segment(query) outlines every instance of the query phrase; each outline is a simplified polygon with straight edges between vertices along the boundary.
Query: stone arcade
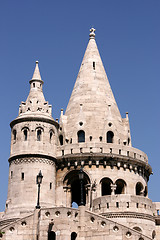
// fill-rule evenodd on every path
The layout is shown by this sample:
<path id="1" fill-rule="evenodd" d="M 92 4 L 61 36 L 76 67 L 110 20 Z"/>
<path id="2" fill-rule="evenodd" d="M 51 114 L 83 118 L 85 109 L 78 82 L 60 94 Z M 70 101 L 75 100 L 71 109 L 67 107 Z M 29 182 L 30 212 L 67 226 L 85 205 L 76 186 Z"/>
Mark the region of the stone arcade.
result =
<path id="1" fill-rule="evenodd" d="M 65 115 L 61 109 L 60 121 L 52 119 L 52 108 L 45 99 L 42 90 L 43 82 L 41 78 L 37 61 L 33 76 L 30 82 L 30 90 L 27 100 L 20 105 L 18 117 L 11 122 L 11 152 L 9 160 L 9 172 L 8 195 L 4 212 L 0 213 L 0 239 L 7 240 L 102 240 L 139 240 L 160 239 L 160 219 L 159 215 L 160 203 L 153 203 L 148 197 L 147 182 L 152 171 L 146 154 L 138 149 L 132 147 L 128 114 L 122 119 L 101 60 L 95 39 L 95 29 L 91 28 L 89 41 Z M 36 177 L 41 169 L 43 177 L 40 187 L 40 208 L 36 206 L 38 190 L 36 182 Z"/>

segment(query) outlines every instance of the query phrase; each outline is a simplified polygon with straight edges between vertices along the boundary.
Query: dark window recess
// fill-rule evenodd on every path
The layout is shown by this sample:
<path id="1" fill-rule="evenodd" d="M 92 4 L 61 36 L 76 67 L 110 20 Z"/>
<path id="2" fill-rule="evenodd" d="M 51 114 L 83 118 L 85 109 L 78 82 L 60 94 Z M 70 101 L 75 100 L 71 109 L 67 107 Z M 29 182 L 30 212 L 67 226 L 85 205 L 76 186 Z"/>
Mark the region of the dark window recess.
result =
<path id="1" fill-rule="evenodd" d="M 52 188 L 52 183 L 50 181 L 50 191 Z"/>
<path id="2" fill-rule="evenodd" d="M 99 137 L 100 141 L 102 141 L 102 136 Z"/>
<path id="3" fill-rule="evenodd" d="M 37 131 L 37 141 L 41 141 L 41 138 L 42 132 L 39 128 Z"/>
<path id="4" fill-rule="evenodd" d="M 93 62 L 93 70 L 95 70 L 95 62 Z"/>
<path id="5" fill-rule="evenodd" d="M 113 143 L 113 141 L 114 133 L 112 131 L 108 131 L 107 134 L 107 143 Z"/>
<path id="6" fill-rule="evenodd" d="M 92 141 L 92 136 L 88 137 L 90 138 L 90 141 Z"/>
<path id="7" fill-rule="evenodd" d="M 33 83 L 33 87 L 35 88 L 35 83 Z"/>
<path id="8" fill-rule="evenodd" d="M 107 203 L 107 208 L 109 208 L 109 203 Z"/>
<path id="9" fill-rule="evenodd" d="M 119 202 L 116 202 L 116 207 L 119 208 Z"/>
<path id="10" fill-rule="evenodd" d="M 13 139 L 16 140 L 16 136 L 17 134 L 16 130 L 13 130 Z"/>
<path id="11" fill-rule="evenodd" d="M 24 141 L 27 141 L 27 135 L 28 133 L 26 128 L 24 131 Z"/>
<path id="12" fill-rule="evenodd" d="M 24 172 L 22 172 L 21 175 L 21 180 L 24 180 Z"/>
<path id="13" fill-rule="evenodd" d="M 63 145 L 63 136 L 61 135 L 60 134 L 59 139 L 60 145 Z"/>
<path id="14" fill-rule="evenodd" d="M 79 130 L 77 134 L 78 138 L 78 143 L 83 142 L 85 142 L 85 132 L 82 130 L 80 130 L 80 132 Z"/>
<path id="15" fill-rule="evenodd" d="M 77 233 L 76 232 L 72 232 L 71 235 L 71 240 L 76 240 L 77 236 Z"/>
<path id="16" fill-rule="evenodd" d="M 51 231 L 49 231 L 48 234 L 48 240 L 56 240 L 56 236 L 55 232 Z M 48 227 L 50 228 L 50 226 Z M 49 229 L 49 230 L 50 230 L 51 229 Z"/>
<path id="17" fill-rule="evenodd" d="M 111 195 L 111 186 L 112 182 L 111 179 L 107 178 L 104 178 L 103 180 L 102 178 L 101 185 L 102 196 L 109 195 Z"/>
<path id="18" fill-rule="evenodd" d="M 50 143 L 51 141 L 53 136 L 53 132 L 51 130 L 50 132 Z"/>
<path id="19" fill-rule="evenodd" d="M 11 171 L 11 180 L 13 177 L 13 171 Z"/>

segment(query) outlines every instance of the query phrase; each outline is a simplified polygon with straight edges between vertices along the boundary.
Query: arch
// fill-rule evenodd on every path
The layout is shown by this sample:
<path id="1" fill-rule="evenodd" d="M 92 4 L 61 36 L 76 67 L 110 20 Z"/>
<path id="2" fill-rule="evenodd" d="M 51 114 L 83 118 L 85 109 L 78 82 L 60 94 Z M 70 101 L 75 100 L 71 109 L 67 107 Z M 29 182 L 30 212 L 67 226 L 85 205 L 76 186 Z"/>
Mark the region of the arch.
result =
<path id="1" fill-rule="evenodd" d="M 113 143 L 114 133 L 112 131 L 108 131 L 107 134 L 106 139 L 107 137 L 107 143 Z"/>
<path id="2" fill-rule="evenodd" d="M 109 195 L 111 195 L 112 191 L 111 188 L 111 184 L 113 184 L 112 180 L 111 179 L 106 177 L 106 178 L 101 179 L 100 184 L 101 182 L 101 192 L 102 196 Z"/>
<path id="3" fill-rule="evenodd" d="M 81 201 L 81 192 L 79 176 L 79 170 L 71 170 L 65 177 L 63 183 L 64 186 L 71 189 L 71 207 L 73 203 L 74 203 L 73 207 L 75 204 L 79 205 Z M 84 171 L 83 188 L 83 194 L 84 204 L 86 204 L 86 198 L 88 193 L 86 187 L 84 187 L 88 184 L 90 184 L 90 179 L 88 175 Z"/>
<path id="4" fill-rule="evenodd" d="M 63 145 L 63 135 L 60 135 L 59 138 L 60 145 Z"/>
<path id="5" fill-rule="evenodd" d="M 82 130 L 81 130 L 77 132 L 78 139 L 78 143 L 83 142 L 85 142 L 85 132 Z"/>
<path id="6" fill-rule="evenodd" d="M 115 183 L 116 183 L 116 187 L 115 194 L 125 194 L 126 190 L 126 182 L 122 179 L 117 179 Z"/>
<path id="7" fill-rule="evenodd" d="M 76 232 L 72 232 L 71 235 L 71 240 L 76 240 L 77 236 L 77 233 Z"/>
<path id="8" fill-rule="evenodd" d="M 133 229 L 139 232 L 142 232 L 142 229 L 140 227 L 136 226 L 134 227 L 133 228 Z"/>
<path id="9" fill-rule="evenodd" d="M 56 240 L 56 233 L 53 231 L 49 231 L 48 234 L 48 240 Z"/>
<path id="10" fill-rule="evenodd" d="M 143 190 L 144 188 L 142 183 L 141 182 L 137 182 L 136 187 L 136 195 L 142 195 L 140 196 L 144 195 Z"/>

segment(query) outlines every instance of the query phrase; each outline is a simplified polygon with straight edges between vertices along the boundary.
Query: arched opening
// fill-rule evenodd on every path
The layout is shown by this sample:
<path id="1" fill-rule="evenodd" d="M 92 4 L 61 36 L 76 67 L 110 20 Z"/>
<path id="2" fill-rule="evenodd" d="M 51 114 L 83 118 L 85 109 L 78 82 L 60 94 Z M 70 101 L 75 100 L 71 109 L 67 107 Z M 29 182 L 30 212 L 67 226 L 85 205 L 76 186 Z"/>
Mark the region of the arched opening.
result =
<path id="1" fill-rule="evenodd" d="M 66 176 L 64 180 L 64 184 L 67 188 L 71 189 L 71 193 L 70 198 L 71 201 L 70 206 L 73 206 L 80 205 L 81 201 L 81 187 L 79 177 L 79 170 L 71 170 Z M 87 174 L 84 171 L 83 188 L 83 196 L 84 204 L 86 204 L 88 195 L 88 191 L 86 187 L 89 183 L 90 185 L 90 180 Z"/>
<path id="2" fill-rule="evenodd" d="M 111 179 L 107 178 L 103 178 L 101 181 L 101 190 L 102 196 L 109 195 L 111 195 L 112 190 L 111 189 L 111 184 L 113 183 Z"/>
<path id="3" fill-rule="evenodd" d="M 48 240 L 56 240 L 56 235 L 54 231 L 49 231 L 48 234 Z"/>
<path id="4" fill-rule="evenodd" d="M 59 138 L 60 145 L 63 145 L 63 135 L 60 135 Z"/>
<path id="5" fill-rule="evenodd" d="M 136 195 L 142 195 L 143 196 L 144 195 L 143 190 L 143 186 L 141 182 L 138 182 L 136 185 Z"/>
<path id="6" fill-rule="evenodd" d="M 51 144 L 53 138 L 54 132 L 53 130 L 50 130 L 49 135 L 49 139 Z"/>
<path id="7" fill-rule="evenodd" d="M 127 183 L 123 180 L 121 179 L 117 179 L 119 180 L 116 180 L 116 187 L 117 185 L 115 192 L 115 194 L 125 194 L 126 184 Z"/>
<path id="8" fill-rule="evenodd" d="M 42 134 L 42 130 L 40 129 L 38 129 L 37 132 L 37 141 L 41 141 Z"/>
<path id="9" fill-rule="evenodd" d="M 133 227 L 133 229 L 139 232 L 142 232 L 141 228 L 137 226 L 135 227 Z"/>
<path id="10" fill-rule="evenodd" d="M 80 130 L 80 132 L 79 130 L 77 134 L 78 138 L 78 143 L 83 142 L 85 142 L 85 132 L 82 130 Z"/>
<path id="11" fill-rule="evenodd" d="M 113 143 L 114 133 L 112 131 L 108 131 L 107 134 L 107 143 Z"/>
<path id="12" fill-rule="evenodd" d="M 27 129 L 24 129 L 23 133 L 24 135 L 24 141 L 27 141 L 28 135 L 28 133 Z"/>
<path id="13" fill-rule="evenodd" d="M 128 138 L 128 146 L 130 143 L 130 138 Z"/>
<path id="14" fill-rule="evenodd" d="M 17 133 L 15 129 L 13 131 L 13 139 L 15 142 L 16 139 Z"/>
<path id="15" fill-rule="evenodd" d="M 72 232 L 71 235 L 71 240 L 76 240 L 77 236 L 77 233 L 76 232 Z"/>

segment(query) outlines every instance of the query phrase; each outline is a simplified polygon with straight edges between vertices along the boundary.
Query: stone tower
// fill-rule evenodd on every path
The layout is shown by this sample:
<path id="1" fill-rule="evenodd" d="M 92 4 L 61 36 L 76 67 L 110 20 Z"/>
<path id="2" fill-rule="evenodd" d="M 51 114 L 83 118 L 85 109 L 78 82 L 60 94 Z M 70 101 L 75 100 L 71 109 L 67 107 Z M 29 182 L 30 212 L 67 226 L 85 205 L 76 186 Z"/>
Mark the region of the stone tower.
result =
<path id="1" fill-rule="evenodd" d="M 41 203 L 44 207 L 53 206 L 55 205 L 55 163 L 57 140 L 57 131 L 58 123 L 51 117 L 51 107 L 45 99 L 42 91 L 43 81 L 41 78 L 38 65 L 38 61 L 36 61 L 36 67 L 32 78 L 30 81 L 30 91 L 26 102 L 21 102 L 19 109 L 19 116 L 11 122 L 11 151 L 9 161 L 9 175 L 8 194 L 6 206 L 6 213 L 10 215 L 13 213 L 19 215 L 20 212 L 27 212 L 31 211 L 35 208 L 37 195 L 36 176 L 40 170 L 44 173 L 43 184 L 44 182 L 41 192 Z"/>
<path id="2" fill-rule="evenodd" d="M 8 195 L 5 212 L 0 214 L 0 239 L 7 240 L 34 240 L 113 240 L 147 240 L 160 239 L 160 203 L 153 203 L 148 197 L 148 191 L 147 184 L 152 171 L 146 154 L 140 150 L 132 147 L 128 113 L 122 118 L 110 86 L 95 40 L 95 29 L 91 27 L 88 44 L 65 114 L 62 109 L 59 123 L 51 117 L 51 107 L 45 100 L 42 90 L 43 82 L 40 75 L 37 61 L 33 77 L 30 81 L 30 92 L 26 102 L 22 102 L 19 109 L 19 115 L 11 124 L 11 154 L 9 160 L 9 174 Z M 40 198 L 40 209 L 35 209 L 37 197 L 36 177 L 41 169 L 43 176 Z"/>

